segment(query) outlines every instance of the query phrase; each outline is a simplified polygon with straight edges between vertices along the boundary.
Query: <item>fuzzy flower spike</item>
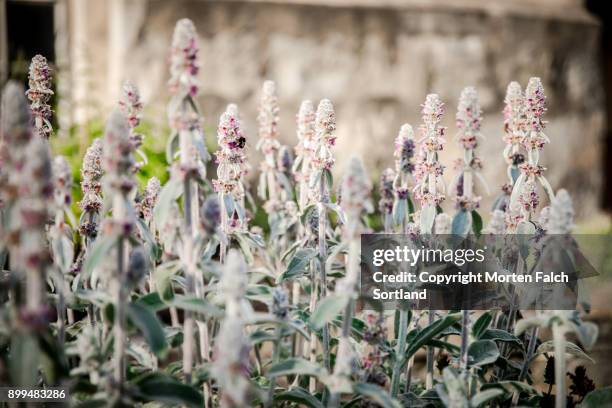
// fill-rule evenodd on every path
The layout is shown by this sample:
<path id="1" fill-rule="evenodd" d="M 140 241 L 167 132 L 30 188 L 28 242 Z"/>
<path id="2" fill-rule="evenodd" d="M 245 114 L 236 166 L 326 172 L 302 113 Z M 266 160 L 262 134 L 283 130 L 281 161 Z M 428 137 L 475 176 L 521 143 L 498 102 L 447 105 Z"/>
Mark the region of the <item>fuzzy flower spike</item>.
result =
<path id="1" fill-rule="evenodd" d="M 172 40 L 170 66 L 170 71 L 171 77 L 168 83 L 171 92 L 178 95 L 182 98 L 187 97 L 196 97 L 199 90 L 199 84 L 197 77 L 200 68 L 198 60 L 199 45 L 197 39 L 197 33 L 194 25 L 192 21 L 186 18 L 178 21 L 175 28 Z"/>
<path id="2" fill-rule="evenodd" d="M 198 54 L 199 49 L 196 31 L 192 21 L 188 19 L 181 19 L 176 24 L 171 46 L 169 90 L 172 96 L 171 100 L 168 106 L 168 115 L 173 137 L 177 136 L 179 141 L 180 165 L 173 170 L 182 178 L 195 176 L 205 178 L 205 167 L 203 163 L 208 161 L 210 157 L 204 143 L 202 127 L 203 119 L 200 115 L 196 100 L 199 90 L 199 83 L 197 77 L 199 70 Z M 192 208 L 198 208 L 197 203 L 193 203 Z"/>
<path id="3" fill-rule="evenodd" d="M 5 215 L 10 215 L 0 230 L 3 243 L 7 242 L 11 259 L 11 265 L 15 271 L 21 271 L 25 273 L 26 280 L 25 305 L 22 316 L 25 322 L 35 326 L 47 323 L 45 287 L 46 274 L 50 259 L 45 228 L 48 216 L 48 208 L 52 207 L 53 181 L 50 154 L 46 140 L 33 136 L 27 103 L 22 87 L 18 83 L 9 81 L 4 89 L 1 103 L 2 111 L 0 163 L 2 163 L 0 177 L 0 192 Z"/>
<path id="4" fill-rule="evenodd" d="M 505 106 L 503 111 L 504 119 L 504 133 L 503 140 L 506 144 L 503 153 L 504 158 L 508 165 L 508 177 L 510 185 L 513 185 L 518 177 L 518 166 L 525 161 L 525 157 L 521 152 L 521 148 L 526 135 L 525 97 L 519 83 L 513 81 L 508 86 L 504 102 Z"/>
<path id="5" fill-rule="evenodd" d="M 412 126 L 408 124 L 403 124 L 395 140 L 395 148 L 394 152 L 396 177 L 393 184 L 394 192 L 393 209 L 392 207 L 393 223 L 397 226 L 402 226 L 402 230 L 409 221 L 410 213 L 410 207 L 409 203 L 412 203 L 409 192 L 409 185 L 414 182 L 413 174 L 415 170 L 415 160 L 416 144 L 414 138 L 414 132 Z"/>
<path id="6" fill-rule="evenodd" d="M 246 265 L 242 256 L 237 250 L 231 250 L 228 254 L 223 273 L 219 282 L 219 291 L 225 303 L 225 317 L 222 322 L 216 342 L 216 348 L 212 370 L 212 374 L 217 381 L 221 389 L 221 407 L 228 407 L 249 406 L 246 399 L 249 386 L 249 344 L 244 332 L 245 311 L 244 307 L 248 302 L 244 301 L 248 280 L 246 272 Z"/>
<path id="7" fill-rule="evenodd" d="M 103 204 L 101 193 L 101 180 L 104 173 L 102 167 L 102 143 L 100 139 L 95 139 L 92 144 L 87 150 L 84 157 L 81 172 L 81 188 L 83 193 L 83 197 L 79 204 L 79 206 L 83 212 L 82 220 L 80 224 L 79 229 L 81 236 L 85 238 L 86 243 L 91 243 L 96 236 L 98 231 L 98 222 L 99 214 Z"/>
<path id="8" fill-rule="evenodd" d="M 551 202 L 554 197 L 554 193 L 548 181 L 544 176 L 545 167 L 539 164 L 540 151 L 550 141 L 543 131 L 546 123 L 542 118 L 546 110 L 545 103 L 546 99 L 540 79 L 533 77 L 529 81 L 525 94 L 526 135 L 522 143 L 527 152 L 528 161 L 520 165 L 520 174 L 513 188 L 510 200 L 510 206 L 518 206 L 525 220 L 531 220 L 540 204 L 540 200 L 537 189 L 538 183 L 545 190 Z"/>
<path id="9" fill-rule="evenodd" d="M 319 104 L 316 112 L 315 131 L 315 156 L 313 159 L 313 165 L 316 171 L 322 172 L 331 170 L 335 161 L 331 149 L 335 144 L 336 138 L 335 134 L 336 126 L 336 118 L 333 104 L 327 99 L 323 99 Z"/>
<path id="10" fill-rule="evenodd" d="M 244 211 L 240 206 L 245 194 L 245 190 L 242 180 L 247 171 L 246 154 L 245 155 L 246 139 L 242 130 L 237 108 L 230 104 L 220 118 L 217 130 L 217 139 L 219 148 L 215 155 L 217 164 L 217 179 L 213 180 L 213 187 L 219 195 L 219 201 L 222 207 L 221 220 L 221 230 L 225 235 L 243 226 Z M 226 204 L 228 199 L 232 201 L 234 209 L 228 208 Z"/>
<path id="11" fill-rule="evenodd" d="M 136 85 L 129 81 L 126 81 L 123 86 L 121 98 L 119 102 L 119 106 L 122 112 L 126 117 L 130 131 L 130 139 L 133 145 L 135 151 L 142 158 L 141 162 L 136 163 L 134 171 L 136 171 L 141 167 L 147 163 L 147 157 L 140 149 L 142 145 L 144 136 L 140 133 L 136 132 L 135 128 L 139 126 L 143 108 L 143 104 L 140 97 L 140 93 Z"/>
<path id="12" fill-rule="evenodd" d="M 392 220 L 392 216 L 395 198 L 395 194 L 394 183 L 397 177 L 395 172 L 392 168 L 387 168 L 382 173 L 380 178 L 379 191 L 380 197 L 378 205 L 380 213 L 382 214 L 383 221 L 386 232 L 391 232 Z"/>
<path id="13" fill-rule="evenodd" d="M 264 155 L 264 160 L 261 164 L 261 174 L 258 191 L 259 198 L 267 201 L 266 205 L 269 215 L 273 213 L 275 209 L 280 203 L 280 186 L 278 182 L 277 153 L 281 147 L 278 138 L 278 128 L 279 114 L 278 97 L 276 94 L 276 84 L 271 81 L 265 81 L 262 88 L 261 97 L 257 119 L 259 123 L 259 140 L 257 143 L 257 149 Z"/>
<path id="14" fill-rule="evenodd" d="M 456 116 L 456 124 L 459 131 L 457 137 L 459 143 L 463 151 L 463 158 L 458 160 L 456 167 L 458 168 L 459 174 L 454 183 L 455 201 L 456 208 L 460 211 L 470 212 L 478 208 L 481 196 L 475 196 L 475 181 L 478 180 L 485 191 L 489 190 L 480 172 L 482 168 L 482 160 L 476 156 L 476 149 L 480 140 L 482 140 L 481 129 L 482 115 L 477 93 L 474 87 L 467 87 L 462 92 L 459 100 L 458 109 Z"/>
<path id="15" fill-rule="evenodd" d="M 348 219 L 347 223 L 349 227 L 349 235 L 355 233 L 360 222 L 362 213 L 365 212 L 371 213 L 373 209 L 370 197 L 372 187 L 369 178 L 362 161 L 355 157 L 350 160 L 345 176 L 342 180 L 341 191 L 342 200 L 341 205 Z"/>
<path id="16" fill-rule="evenodd" d="M 422 108 L 422 116 L 423 124 L 420 129 L 422 136 L 419 142 L 419 153 L 417 157 L 417 164 L 415 170 L 416 185 L 414 189 L 416 199 L 421 204 L 420 219 L 420 230 L 424 233 L 432 233 L 437 207 L 445 198 L 443 178 L 444 167 L 439 161 L 438 154 L 443 148 L 445 141 L 444 137 L 446 128 L 439 125 L 444 111 L 444 105 L 437 94 L 428 94 Z"/>
<path id="17" fill-rule="evenodd" d="M 32 60 L 29 69 L 29 88 L 26 94 L 31 104 L 31 110 L 35 133 L 41 138 L 48 139 L 51 135 L 53 131 L 51 123 L 52 111 L 49 103 L 51 96 L 55 93 L 51 90 L 52 84 L 51 70 L 48 65 L 46 58 L 41 55 L 35 55 Z"/>
<path id="18" fill-rule="evenodd" d="M 301 103 L 299 111 L 296 118 L 298 144 L 295 149 L 296 158 L 293 165 L 294 176 L 299 185 L 299 205 L 300 211 L 304 209 L 308 203 L 309 199 L 309 182 L 312 172 L 312 161 L 315 148 L 315 113 L 313 104 L 310 100 L 306 100 Z"/>

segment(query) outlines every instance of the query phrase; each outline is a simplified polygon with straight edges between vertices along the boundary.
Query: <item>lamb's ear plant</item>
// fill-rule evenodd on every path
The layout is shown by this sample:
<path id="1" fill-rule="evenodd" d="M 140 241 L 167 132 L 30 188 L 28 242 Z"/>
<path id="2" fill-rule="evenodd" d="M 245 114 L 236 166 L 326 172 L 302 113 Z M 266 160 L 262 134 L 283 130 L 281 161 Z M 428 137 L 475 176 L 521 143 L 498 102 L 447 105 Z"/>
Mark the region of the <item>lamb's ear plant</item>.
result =
<path id="1" fill-rule="evenodd" d="M 131 142 L 128 123 L 123 114 L 116 110 L 110 115 L 105 132 L 102 158 L 105 175 L 103 181 L 105 190 L 112 202 L 112 218 L 105 220 L 105 235 L 114 242 L 114 249 L 116 257 L 116 264 L 112 268 L 111 288 L 114 308 L 113 336 L 114 342 L 114 366 L 113 375 L 114 385 L 121 395 L 125 380 L 125 354 L 127 330 L 126 325 L 126 312 L 129 293 L 127 277 L 127 273 L 129 254 L 129 245 L 128 241 L 135 227 L 135 212 L 131 204 L 130 195 L 135 186 L 132 171 L 134 163 L 133 153 L 133 146 Z"/>
<path id="2" fill-rule="evenodd" d="M 394 153 L 396 178 L 394 182 L 394 199 L 392 213 L 393 225 L 399 232 L 404 233 L 409 222 L 413 222 L 413 218 L 415 209 L 410 190 L 415 182 L 414 176 L 415 164 L 416 143 L 414 139 L 414 132 L 412 126 L 408 124 L 403 124 L 395 140 L 395 146 Z"/>
<path id="3" fill-rule="evenodd" d="M 414 204 L 409 190 L 414 187 L 415 179 L 413 175 L 415 168 L 415 160 L 416 146 L 413 129 L 410 124 L 403 124 L 395 140 L 394 156 L 395 160 L 395 179 L 393 183 L 393 199 L 391 211 L 391 226 L 387 215 L 385 215 L 385 232 L 389 233 L 395 231 L 401 233 L 410 233 L 413 228 L 414 214 Z M 396 397 L 399 391 L 401 368 L 406 345 L 405 341 L 408 328 L 410 324 L 409 311 L 402 305 L 399 312 L 398 326 L 395 331 L 397 333 L 394 365 L 392 370 L 391 387 L 391 396 Z M 410 386 L 410 377 L 414 361 L 411 357 L 406 365 L 406 391 L 409 392 Z M 381 187 L 388 182 L 382 175 L 381 182 Z M 382 199 L 387 196 L 389 192 L 381 192 Z M 391 172 L 386 171 L 388 178 Z M 382 202 L 380 203 L 388 206 L 388 203 Z"/>
<path id="4" fill-rule="evenodd" d="M 258 187 L 258 194 L 261 199 L 266 201 L 266 207 L 268 214 L 273 215 L 279 200 L 280 188 L 277 172 L 277 153 L 281 147 L 278 138 L 279 106 L 275 83 L 272 81 L 265 81 L 263 85 L 258 117 L 259 127 L 257 148 L 264 155 L 264 160 L 261 164 L 261 168 L 260 181 Z"/>
<path id="5" fill-rule="evenodd" d="M 233 407 L 246 406 L 250 384 L 248 375 L 249 369 L 249 345 L 246 341 L 245 330 L 245 322 L 249 315 L 245 311 L 245 296 L 248 282 L 246 266 L 243 256 L 238 250 L 232 249 L 228 254 L 222 275 L 219 281 L 218 288 L 225 304 L 225 314 L 215 342 L 215 352 L 212 373 L 221 389 L 219 407 Z"/>
<path id="6" fill-rule="evenodd" d="M 0 377 L 19 387 L 69 385 L 74 405 L 108 406 L 173 405 L 235 408 L 246 406 L 370 407 L 431 406 L 470 407 L 550 404 L 554 389 L 557 408 L 579 402 L 588 407 L 609 404 L 605 389 L 596 390 L 582 367 L 569 374 L 573 384 L 567 385 L 567 353 L 587 360 L 598 330 L 576 311 L 552 311 L 521 314 L 519 302 L 537 296 L 499 284 L 500 293 L 509 298 L 509 310 L 474 313 L 418 311 L 400 304 L 393 313 L 380 311 L 378 304 L 359 297 L 360 234 L 372 232 L 371 182 L 361 160 L 351 159 L 333 200 L 333 169 L 336 120 L 332 102 L 323 98 L 316 109 L 308 100 L 299 106 L 295 155 L 278 141 L 279 105 L 273 81 L 265 82 L 259 107 L 259 149 L 263 155 L 259 203 L 250 194 L 245 130 L 237 106 L 231 103 L 220 116 L 217 128 L 216 176 L 209 187 L 205 171 L 208 158 L 197 101 L 199 89 L 197 32 L 191 20 L 178 21 L 171 46 L 168 117 L 171 131 L 166 152 L 171 177 L 165 185 L 153 176 L 137 194 L 136 172 L 147 158 L 134 159 L 143 139 L 138 130 L 145 119 L 137 88 L 126 82 L 118 109 L 110 115 L 103 139 L 95 139 L 83 157 L 78 222 L 72 219 L 70 208 L 71 171 L 64 157 L 51 158 L 47 138 L 52 136 L 49 69 L 43 57 L 35 57 L 30 68 L 30 91 L 11 81 L 3 88 L 0 127 L 0 365 Z M 441 205 L 446 196 L 440 152 L 444 146 L 443 105 L 437 94 L 428 95 L 422 107 L 423 124 L 416 143 L 411 125 L 403 124 L 395 141 L 394 166 L 381 173 L 379 211 L 385 233 L 403 233 L 416 245 L 443 246 L 431 234 L 472 237 L 488 233 L 501 269 L 524 274 L 555 255 L 553 241 L 560 239 L 577 248 L 570 234 L 574 216 L 569 195 L 562 189 L 554 197 L 538 158 L 548 139 L 543 133 L 545 100 L 540 80 L 531 78 L 524 94 L 517 82 L 509 84 L 504 112 L 504 139 L 508 181 L 494 207 L 486 229 L 475 210 L 479 195 L 486 191 L 475 150 L 480 134 L 480 112 L 474 88 L 463 90 L 456 119 L 463 153 L 456 182 L 448 189 L 457 204 L 455 217 L 443 212 Z M 533 363 L 540 354 L 548 357 L 545 383 L 551 385 L 547 393 L 540 392 Z M 527 257 L 516 244 L 521 235 L 534 236 L 538 241 Z M 426 365 L 421 379 L 416 357 L 426 350 Z M 552 340 L 546 342 L 536 328 L 552 328 Z M 261 212 L 268 214 L 269 231 L 258 225 Z M 542 209 L 541 189 L 549 193 L 550 205 Z M 51 308 L 59 309 L 56 323 Z"/>
<path id="7" fill-rule="evenodd" d="M 328 286 L 326 266 L 327 254 L 328 209 L 332 206 L 330 195 L 333 179 L 331 170 L 335 161 L 331 149 L 335 144 L 336 118 L 333 104 L 327 99 L 322 99 L 319 104 L 316 112 L 315 125 L 315 148 L 312 160 L 313 172 L 309 181 L 312 196 L 316 197 L 318 221 L 318 246 L 319 268 L 319 298 L 326 298 Z M 322 348 L 324 367 L 330 370 L 329 343 L 329 326 L 325 323 L 322 328 Z M 311 340 L 311 354 L 315 349 L 314 342 L 315 336 Z"/>
<path id="8" fill-rule="evenodd" d="M 467 87 L 461 92 L 456 117 L 456 124 L 459 131 L 457 137 L 463 152 L 463 156 L 457 163 L 459 173 L 453 185 L 455 206 L 457 210 L 452 222 L 451 233 L 456 236 L 466 236 L 470 234 L 480 235 L 482 227 L 482 220 L 477 211 L 481 197 L 476 195 L 476 181 L 482 181 L 481 187 L 487 188 L 479 172 L 482 167 L 482 161 L 475 153 L 478 143 L 482 141 L 481 128 L 481 110 L 476 90 L 472 87 Z M 468 351 L 470 332 L 470 310 L 463 310 L 461 325 L 461 344 L 459 362 L 460 368 L 464 371 L 468 369 Z"/>
<path id="9" fill-rule="evenodd" d="M 361 160 L 353 157 L 349 163 L 347 171 L 342 181 L 341 190 L 341 206 L 346 216 L 346 223 L 343 227 L 343 239 L 348 245 L 348 251 L 345 267 L 345 276 L 336 283 L 335 294 L 340 297 L 346 298 L 346 305 L 343 316 L 341 334 L 332 377 L 330 407 L 339 406 L 341 393 L 352 393 L 352 375 L 354 371 L 354 361 L 357 356 L 352 344 L 351 331 L 355 305 L 359 292 L 361 256 L 360 251 L 360 235 L 364 229 L 362 218 L 363 213 L 373 211 L 370 195 L 372 188 L 368 176 Z"/>
<path id="10" fill-rule="evenodd" d="M 213 182 L 214 188 L 218 195 L 221 208 L 221 221 L 220 230 L 221 236 L 220 259 L 223 263 L 233 234 L 245 232 L 247 228 L 246 214 L 243 205 L 246 192 L 243 181 L 247 171 L 247 166 L 245 149 L 246 145 L 246 138 L 243 132 L 237 109 L 233 106 L 228 106 L 226 110 L 220 117 L 217 132 L 218 149 L 215 154 L 217 165 L 217 177 Z"/>
<path id="11" fill-rule="evenodd" d="M 194 296 L 197 277 L 197 263 L 194 245 L 196 230 L 194 226 L 199 223 L 199 182 L 205 178 L 205 164 L 210 158 L 204 142 L 201 117 L 196 99 L 199 91 L 199 85 L 197 77 L 199 66 L 198 56 L 199 50 L 197 33 L 193 24 L 188 18 L 177 21 L 172 40 L 171 53 L 170 79 L 168 83 L 172 98 L 168 106 L 168 116 L 172 130 L 167 149 L 167 159 L 170 163 L 177 154 L 180 159 L 172 165 L 171 180 L 166 187 L 166 195 L 171 201 L 182 194 L 183 212 L 183 222 L 179 255 L 186 281 L 185 293 L 190 296 Z M 186 311 L 183 326 L 183 370 L 186 382 L 190 384 L 194 360 L 194 319 L 192 311 Z M 159 211 L 162 220 L 168 213 Z M 163 207 L 168 207 L 166 202 Z"/>
<path id="12" fill-rule="evenodd" d="M 83 263 L 89 252 L 99 233 L 103 200 L 101 196 L 101 180 L 104 173 L 102 166 L 102 141 L 98 137 L 87 150 L 83 159 L 81 171 L 81 181 L 82 199 L 78 204 L 81 211 L 78 228 L 81 239 L 82 250 L 75 263 L 76 269 L 81 270 Z M 96 312 L 92 303 L 87 306 L 87 312 L 90 324 L 96 325 Z M 84 289 L 91 288 L 90 277 L 84 273 L 80 273 L 79 277 L 82 282 Z"/>
<path id="13" fill-rule="evenodd" d="M 28 324 L 45 326 L 47 324 L 48 306 L 46 291 L 46 280 L 50 259 L 45 228 L 52 202 L 53 184 L 50 154 L 46 139 L 37 137 L 30 123 L 30 113 L 21 86 L 14 82 L 9 82 L 5 87 L 2 99 L 2 182 L 4 214 L 3 241 L 8 243 L 11 266 L 11 270 L 15 277 L 25 277 L 25 292 L 21 291 L 18 284 L 14 287 L 13 298 L 14 305 L 19 307 L 21 316 Z"/>
<path id="14" fill-rule="evenodd" d="M 416 200 L 420 203 L 419 218 L 419 229 L 421 234 L 432 234 L 439 205 L 445 198 L 445 186 L 442 178 L 445 167 L 439 162 L 439 152 L 443 149 L 445 141 L 444 137 L 446 128 L 440 125 L 445 106 L 437 94 L 428 94 L 422 108 L 422 116 L 423 124 L 420 129 L 423 137 L 419 140 L 419 148 L 415 173 L 417 183 L 414 189 Z M 428 347 L 427 354 L 427 369 L 426 386 L 430 390 L 433 386 L 434 347 Z M 434 322 L 435 310 L 430 310 L 428 314 L 428 321 L 430 325 Z"/>
<path id="15" fill-rule="evenodd" d="M 50 231 L 50 243 L 56 272 L 54 278 L 58 299 L 58 305 L 57 309 L 59 322 L 58 337 L 62 345 L 65 339 L 66 317 L 69 325 L 74 323 L 74 312 L 67 307 L 67 300 L 73 300 L 69 289 L 70 279 L 69 274 L 72 269 L 74 254 L 74 247 L 72 238 L 73 232 L 66 219 L 66 215 L 74 220 L 70 207 L 72 201 L 71 190 L 73 181 L 70 167 L 64 156 L 56 156 L 53 162 L 55 221 Z"/>
<path id="16" fill-rule="evenodd" d="M 51 88 L 52 82 L 51 70 L 45 57 L 41 55 L 37 55 L 32 58 L 29 68 L 28 79 L 29 88 L 26 94 L 30 102 L 33 125 L 35 135 L 46 140 L 53 134 L 53 128 L 51 122 L 52 110 L 49 104 L 50 100 L 54 93 Z"/>
<path id="17" fill-rule="evenodd" d="M 538 184 L 544 189 L 551 203 L 554 199 L 554 193 L 543 173 L 545 169 L 539 162 L 540 152 L 549 141 L 548 137 L 543 132 L 546 123 L 543 118 L 546 111 L 546 99 L 540 79 L 532 76 L 525 91 L 524 107 L 526 126 L 525 132 L 521 142 L 527 153 L 527 161 L 519 165 L 520 173 L 513 187 L 509 204 L 509 210 L 507 216 L 511 224 L 516 224 L 510 230 L 514 229 L 517 234 L 531 235 L 536 233 L 535 215 L 541 203 L 540 195 L 537 190 Z M 538 327 L 534 327 L 531 333 L 524 365 L 521 375 L 525 374 L 525 367 L 529 362 L 534 352 L 538 336 Z M 517 265 L 520 271 L 525 268 L 526 257 L 520 255 Z"/>
<path id="18" fill-rule="evenodd" d="M 121 98 L 119 101 L 119 105 L 122 112 L 126 117 L 130 131 L 130 139 L 134 148 L 134 152 L 140 156 L 142 160 L 135 163 L 134 170 L 138 171 L 142 166 L 147 164 L 147 157 L 141 149 L 143 142 L 144 136 L 135 130 L 139 125 L 141 121 L 142 112 L 143 108 L 143 104 L 140 97 L 140 93 L 136 85 L 129 81 L 127 81 L 123 84 Z"/>

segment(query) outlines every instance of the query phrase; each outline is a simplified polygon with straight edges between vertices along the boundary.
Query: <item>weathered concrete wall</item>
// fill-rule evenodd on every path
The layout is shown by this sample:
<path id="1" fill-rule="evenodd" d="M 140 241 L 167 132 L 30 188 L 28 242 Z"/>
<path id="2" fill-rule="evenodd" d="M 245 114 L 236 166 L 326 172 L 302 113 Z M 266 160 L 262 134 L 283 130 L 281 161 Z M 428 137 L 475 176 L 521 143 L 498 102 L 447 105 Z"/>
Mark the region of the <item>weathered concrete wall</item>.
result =
<path id="1" fill-rule="evenodd" d="M 494 191 L 503 182 L 504 166 L 501 154 L 502 104 L 507 84 L 513 79 L 525 86 L 530 76 L 541 76 L 549 100 L 548 133 L 552 141 L 540 161 L 547 166 L 551 184 L 556 188 L 563 186 L 569 189 L 581 204 L 583 214 L 595 209 L 601 184 L 600 155 L 604 122 L 603 94 L 598 66 L 598 26 L 587 18 L 569 19 L 534 17 L 510 13 L 498 14 L 483 11 L 418 7 L 327 7 L 322 5 L 286 4 L 246 1 L 222 1 L 141 0 L 127 2 L 133 18 L 127 18 L 125 77 L 133 79 L 141 88 L 146 101 L 152 106 L 150 116 L 164 121 L 161 110 L 166 100 L 167 52 L 175 21 L 186 16 L 194 21 L 201 37 L 201 101 L 208 124 L 213 128 L 226 103 L 237 102 L 244 115 L 249 134 L 254 142 L 256 109 L 260 85 L 265 78 L 277 81 L 282 105 L 281 124 L 282 137 L 287 143 L 294 144 L 294 117 L 301 99 L 330 98 L 336 106 L 338 119 L 338 148 L 339 167 L 352 155 L 361 155 L 377 172 L 392 164 L 393 138 L 404 121 L 418 127 L 420 105 L 428 92 L 438 92 L 448 106 L 444 124 L 449 126 L 448 148 L 443 158 L 449 166 L 447 172 L 452 173 L 451 160 L 459 156 L 453 139 L 456 102 L 462 88 L 471 84 L 479 91 L 484 111 L 484 132 L 488 138 L 482 147 L 486 167 L 485 174 Z"/>

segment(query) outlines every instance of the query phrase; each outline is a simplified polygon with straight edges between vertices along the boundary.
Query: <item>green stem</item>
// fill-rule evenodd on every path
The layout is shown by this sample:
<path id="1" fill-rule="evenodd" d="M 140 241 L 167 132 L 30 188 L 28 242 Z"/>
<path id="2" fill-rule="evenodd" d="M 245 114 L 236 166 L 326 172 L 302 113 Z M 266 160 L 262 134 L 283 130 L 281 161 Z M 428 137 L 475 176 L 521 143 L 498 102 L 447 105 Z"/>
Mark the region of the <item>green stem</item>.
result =
<path id="1" fill-rule="evenodd" d="M 326 213 L 324 205 L 324 201 L 326 194 L 325 176 L 322 176 L 320 183 L 320 202 L 318 231 L 319 245 L 320 271 L 320 298 L 325 298 L 327 294 L 326 262 L 327 258 L 326 233 L 327 226 Z M 329 328 L 326 322 L 322 330 L 322 339 L 323 359 L 325 368 L 329 371 L 330 369 L 329 344 Z"/>
<path id="2" fill-rule="evenodd" d="M 462 310 L 462 318 L 461 327 L 462 325 L 461 334 L 460 357 L 460 366 L 462 369 L 467 371 L 468 367 L 468 352 L 470 327 L 469 316 L 469 310 Z"/>
<path id="3" fill-rule="evenodd" d="M 114 321 L 114 374 L 115 386 L 118 387 L 120 396 L 123 387 L 125 376 L 125 330 L 126 310 L 125 281 L 125 275 L 124 271 L 125 263 L 125 242 L 122 236 L 118 243 L 117 266 L 117 273 L 115 281 L 115 301 L 116 311 Z"/>
<path id="4" fill-rule="evenodd" d="M 556 323 L 552 327 L 555 359 L 555 381 L 556 387 L 555 408 L 565 408 L 567 403 L 566 392 L 566 372 L 565 349 L 565 336 L 564 329 L 560 324 Z"/>
<path id="5" fill-rule="evenodd" d="M 395 354 L 395 360 L 392 373 L 391 388 L 391 396 L 396 397 L 398 393 L 401 373 L 402 364 L 406 348 L 406 341 L 408 322 L 408 311 L 405 309 L 400 309 L 399 324 L 396 347 Z"/>
<path id="6" fill-rule="evenodd" d="M 280 356 L 282 335 L 282 331 L 281 327 L 277 326 L 275 333 L 276 334 L 273 348 L 272 365 L 274 365 L 279 362 Z M 272 406 L 275 387 L 276 385 L 276 381 L 274 377 L 273 377 L 268 380 L 270 381 L 267 400 L 264 407 L 268 408 Z"/>

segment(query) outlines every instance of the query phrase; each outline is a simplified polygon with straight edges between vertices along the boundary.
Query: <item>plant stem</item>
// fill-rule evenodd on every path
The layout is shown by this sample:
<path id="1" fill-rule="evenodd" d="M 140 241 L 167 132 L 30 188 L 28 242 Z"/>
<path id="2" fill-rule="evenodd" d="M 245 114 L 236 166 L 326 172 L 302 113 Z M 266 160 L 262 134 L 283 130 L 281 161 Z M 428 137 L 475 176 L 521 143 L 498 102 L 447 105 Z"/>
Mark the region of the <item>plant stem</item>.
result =
<path id="1" fill-rule="evenodd" d="M 280 357 L 282 334 L 282 328 L 278 325 L 275 330 L 275 339 L 273 347 L 273 353 L 272 360 L 271 364 L 273 365 L 279 362 Z M 266 401 L 265 407 L 268 408 L 272 406 L 275 386 L 276 386 L 276 382 L 275 378 L 270 378 L 270 381 L 268 393 L 268 397 Z"/>
<path id="2" fill-rule="evenodd" d="M 117 273 L 114 282 L 115 286 L 115 305 L 116 309 L 114 321 L 114 376 L 115 386 L 117 386 L 121 395 L 125 377 L 125 328 L 126 310 L 125 285 L 125 240 L 121 236 L 117 245 Z"/>
<path id="3" fill-rule="evenodd" d="M 316 306 L 317 294 L 318 289 L 317 286 L 316 274 L 314 266 L 311 261 L 311 280 L 310 307 L 310 313 L 313 314 Z M 317 355 L 316 351 L 317 345 L 317 338 L 316 334 L 313 330 L 310 335 L 309 348 L 308 352 L 309 354 L 309 361 L 312 363 L 316 363 L 316 359 Z M 312 395 L 316 390 L 316 379 L 312 375 L 309 379 L 309 390 Z"/>
<path id="4" fill-rule="evenodd" d="M 184 182 L 184 207 L 185 227 L 183 255 L 185 267 L 186 287 L 186 291 L 188 295 L 192 295 L 195 290 L 194 273 L 194 267 L 192 258 L 193 252 L 192 219 L 192 211 L 191 207 L 192 203 L 191 196 L 192 192 L 190 179 L 186 178 Z M 194 337 L 194 320 L 191 312 L 185 310 L 184 319 L 184 328 L 183 333 L 184 337 L 183 346 L 183 370 L 186 383 L 191 383 L 191 379 L 193 363 Z"/>
<path id="5" fill-rule="evenodd" d="M 461 324 L 462 328 L 461 333 L 460 358 L 460 366 L 462 369 L 467 371 L 468 367 L 468 355 L 469 337 L 470 331 L 469 310 L 462 310 L 462 319 Z"/>
<path id="6" fill-rule="evenodd" d="M 433 387 L 434 357 L 434 348 L 430 346 L 427 347 L 426 366 L 427 371 L 426 374 L 426 389 L 430 389 Z M 431 326 L 434 322 L 435 313 L 433 310 L 429 310 L 428 315 L 428 325 Z"/>
<path id="7" fill-rule="evenodd" d="M 318 236 L 320 267 L 320 298 L 325 298 L 327 294 L 326 263 L 327 257 L 326 234 L 327 227 L 326 210 L 324 204 L 326 193 L 326 182 L 324 173 L 321 177 L 320 184 L 319 213 Z M 330 370 L 329 346 L 329 328 L 326 322 L 322 330 L 322 343 L 324 367 L 328 370 Z"/>
<path id="8" fill-rule="evenodd" d="M 565 408 L 567 403 L 566 392 L 566 372 L 565 349 L 565 332 L 563 326 L 557 323 L 554 323 L 552 329 L 555 360 L 555 381 L 556 387 L 555 408 Z"/>
<path id="9" fill-rule="evenodd" d="M 398 333 L 395 354 L 395 360 L 392 373 L 391 388 L 391 396 L 396 397 L 398 393 L 401 373 L 401 369 L 406 347 L 406 341 L 408 322 L 408 310 L 402 308 L 400 309 Z"/>

